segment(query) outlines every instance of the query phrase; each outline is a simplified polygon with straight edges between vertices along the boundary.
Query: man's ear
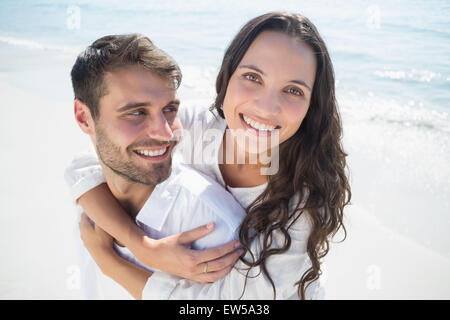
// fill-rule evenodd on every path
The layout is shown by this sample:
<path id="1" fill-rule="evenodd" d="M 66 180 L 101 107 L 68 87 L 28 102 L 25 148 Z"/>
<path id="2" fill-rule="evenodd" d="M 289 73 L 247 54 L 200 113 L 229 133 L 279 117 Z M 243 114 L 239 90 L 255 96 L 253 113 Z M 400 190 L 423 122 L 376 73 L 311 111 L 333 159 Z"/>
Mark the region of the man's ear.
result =
<path id="1" fill-rule="evenodd" d="M 74 104 L 74 113 L 76 121 L 83 132 L 89 135 L 93 135 L 95 131 L 94 126 L 93 128 L 94 122 L 91 113 L 89 109 L 81 100 L 77 99 L 75 99 Z"/>

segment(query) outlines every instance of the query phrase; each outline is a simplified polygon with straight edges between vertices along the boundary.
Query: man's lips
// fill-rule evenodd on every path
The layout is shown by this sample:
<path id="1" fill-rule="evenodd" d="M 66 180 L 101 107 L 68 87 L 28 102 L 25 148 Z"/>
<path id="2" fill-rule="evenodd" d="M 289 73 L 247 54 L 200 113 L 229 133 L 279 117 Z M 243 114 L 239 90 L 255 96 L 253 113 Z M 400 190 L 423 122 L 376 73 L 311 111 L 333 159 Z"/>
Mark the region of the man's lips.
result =
<path id="1" fill-rule="evenodd" d="M 165 160 L 171 152 L 172 147 L 169 143 L 168 145 L 149 148 L 144 148 L 134 149 L 133 152 L 140 157 L 147 160 L 158 161 Z"/>

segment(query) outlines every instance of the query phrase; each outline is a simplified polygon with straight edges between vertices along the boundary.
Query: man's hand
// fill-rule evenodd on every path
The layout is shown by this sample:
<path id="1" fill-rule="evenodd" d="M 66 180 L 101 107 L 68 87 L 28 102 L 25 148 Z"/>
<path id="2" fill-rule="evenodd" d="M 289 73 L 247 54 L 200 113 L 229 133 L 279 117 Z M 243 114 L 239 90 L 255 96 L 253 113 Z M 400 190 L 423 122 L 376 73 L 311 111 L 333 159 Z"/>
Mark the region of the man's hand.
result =
<path id="1" fill-rule="evenodd" d="M 223 277 L 230 271 L 237 260 L 244 252 L 242 249 L 237 249 L 240 245 L 238 241 L 232 241 L 217 247 L 200 250 L 191 249 L 191 243 L 209 234 L 214 228 L 214 223 L 209 224 L 175 235 L 166 237 L 159 240 L 155 240 L 141 233 L 140 237 L 128 244 L 129 248 L 140 262 L 153 268 L 156 268 L 165 272 L 202 283 L 211 283 L 216 281 Z"/>

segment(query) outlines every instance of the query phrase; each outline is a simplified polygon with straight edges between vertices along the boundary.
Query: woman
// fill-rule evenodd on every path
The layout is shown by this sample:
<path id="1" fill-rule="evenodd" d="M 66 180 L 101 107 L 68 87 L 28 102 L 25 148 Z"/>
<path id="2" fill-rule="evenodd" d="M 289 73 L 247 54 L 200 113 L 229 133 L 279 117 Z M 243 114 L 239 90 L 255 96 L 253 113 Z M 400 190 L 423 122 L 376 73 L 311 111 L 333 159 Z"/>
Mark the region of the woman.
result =
<path id="1" fill-rule="evenodd" d="M 120 273 L 108 266 L 108 274 L 131 292 L 146 285 L 144 290 L 148 295 L 168 287 L 171 294 L 163 298 L 237 299 L 242 297 L 253 299 L 266 298 L 267 288 L 271 287 L 272 297 L 294 298 L 292 287 L 300 299 L 317 297 L 317 281 L 321 273 L 321 260 L 328 252 L 330 240 L 343 225 L 343 208 L 349 203 L 351 195 L 349 184 L 345 173 L 346 157 L 341 145 L 342 128 L 335 98 L 333 68 L 326 46 L 312 23 L 301 15 L 282 13 L 270 13 L 252 19 L 240 30 L 227 49 L 216 82 L 217 97 L 210 111 L 182 115 L 183 125 L 188 130 L 201 120 L 204 129 L 213 128 L 222 130 L 223 136 L 214 146 L 213 161 L 193 166 L 215 179 L 231 192 L 247 211 L 240 228 L 239 239 L 246 252 L 230 273 L 218 281 L 206 284 L 176 279 L 169 276 L 123 265 L 112 249 L 112 239 L 99 228 L 93 228 L 84 218 L 79 225 L 85 245 L 99 266 L 120 265 Z M 279 141 L 270 139 L 271 163 L 261 161 L 265 149 L 246 148 L 246 143 L 239 143 L 239 131 L 255 146 L 277 135 Z M 88 193 L 80 202 L 90 217 L 92 211 L 106 211 L 106 209 L 89 207 L 99 197 L 108 197 L 103 193 Z M 233 159 L 245 154 L 245 164 L 221 163 L 221 158 Z M 261 171 L 273 165 L 278 160 L 279 169 L 269 176 Z M 258 157 L 256 164 L 249 164 L 248 160 L 256 153 Z M 227 139 L 226 128 L 230 129 L 232 139 Z M 123 210 L 116 205 L 113 210 Z M 279 158 L 275 158 L 277 147 Z"/>

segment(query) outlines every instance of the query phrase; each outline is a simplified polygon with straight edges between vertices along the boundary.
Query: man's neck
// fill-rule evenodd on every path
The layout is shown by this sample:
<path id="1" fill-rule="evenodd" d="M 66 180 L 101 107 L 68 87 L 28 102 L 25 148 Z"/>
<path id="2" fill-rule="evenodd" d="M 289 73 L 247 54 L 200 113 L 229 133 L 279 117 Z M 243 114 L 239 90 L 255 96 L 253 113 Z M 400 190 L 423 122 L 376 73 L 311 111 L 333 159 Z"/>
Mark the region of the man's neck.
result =
<path id="1" fill-rule="evenodd" d="M 114 172 L 108 167 L 102 163 L 103 172 L 105 176 L 108 186 L 115 197 L 120 203 L 127 213 L 134 219 L 137 215 L 154 190 L 155 186 L 150 186 L 135 182 L 130 181 Z"/>

